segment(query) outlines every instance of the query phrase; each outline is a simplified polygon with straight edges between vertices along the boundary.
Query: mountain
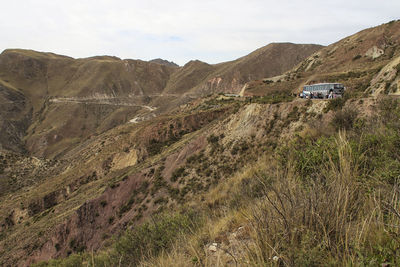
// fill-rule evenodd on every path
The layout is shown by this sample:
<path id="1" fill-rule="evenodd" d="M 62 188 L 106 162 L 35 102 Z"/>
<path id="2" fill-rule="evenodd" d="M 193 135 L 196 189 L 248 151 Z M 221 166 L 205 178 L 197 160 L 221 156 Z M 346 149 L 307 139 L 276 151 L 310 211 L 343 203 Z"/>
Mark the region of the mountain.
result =
<path id="1" fill-rule="evenodd" d="M 364 30 L 321 49 L 309 57 L 296 67 L 282 75 L 271 78 L 268 83 L 263 83 L 260 79 L 249 84 L 245 94 L 252 95 L 263 95 L 272 90 L 281 90 L 285 89 L 294 92 L 299 92 L 304 84 L 308 84 L 322 82 L 338 82 L 342 83 L 347 87 L 348 91 L 357 94 L 370 93 L 376 96 L 382 92 L 386 94 L 391 93 L 398 94 L 397 88 L 398 80 L 396 77 L 396 66 L 400 63 L 399 52 L 400 32 L 400 24 L 396 21 L 372 28 Z"/>
<path id="2" fill-rule="evenodd" d="M 25 145 L 25 149 L 37 156 L 53 157 L 64 151 L 81 140 L 125 122 L 142 112 L 148 110 L 148 95 L 157 95 L 161 93 L 169 77 L 176 69 L 157 64 L 134 60 L 123 60 L 113 57 L 96 57 L 84 59 L 74 59 L 49 53 L 42 53 L 24 50 L 6 50 L 0 56 L 0 77 L 4 90 L 18 91 L 21 105 L 17 108 L 24 109 L 24 127 L 12 127 L 19 132 L 13 136 L 20 141 L 19 147 Z"/>
<path id="3" fill-rule="evenodd" d="M 0 55 L 0 86 L 2 145 L 0 152 L 0 266 L 85 266 L 191 266 L 196 265 L 244 266 L 282 265 L 299 266 L 399 264 L 398 226 L 400 222 L 397 212 L 400 195 L 398 191 L 400 108 L 396 87 L 400 78 L 399 56 L 400 21 L 394 21 L 355 34 L 327 47 L 309 45 L 271 44 L 235 61 L 212 65 L 194 59 L 180 68 L 142 61 L 124 60 L 107 56 L 79 59 L 25 50 L 7 50 Z M 302 84 L 323 81 L 343 82 L 348 89 L 344 97 L 331 100 L 307 100 L 293 97 Z M 241 93 L 248 97 L 237 97 L 221 94 L 227 92 Z"/>
<path id="4" fill-rule="evenodd" d="M 248 55 L 233 61 L 212 65 L 207 64 L 200 61 L 192 61 L 183 66 L 182 70 L 174 74 L 167 85 L 166 91 L 172 93 L 181 92 L 185 90 L 191 92 L 217 93 L 222 92 L 239 93 L 243 86 L 250 81 L 275 76 L 289 70 L 313 53 L 322 48 L 320 45 L 306 44 L 278 43 L 272 43 L 253 52 Z"/>
<path id="5" fill-rule="evenodd" d="M 27 151 L 34 156 L 51 158 L 60 157 L 83 140 L 132 120 L 143 120 L 171 110 L 195 98 L 214 92 L 238 90 L 225 86 L 218 88 L 207 82 L 210 78 L 221 72 L 221 67 L 193 61 L 180 68 L 165 61 L 155 60 L 148 62 L 137 60 L 122 60 L 116 57 L 100 56 L 83 59 L 75 59 L 50 53 L 42 53 L 28 50 L 10 49 L 4 51 L 0 56 L 0 88 L 5 102 L 0 111 L 3 115 L 0 124 L 6 134 L 1 137 L 0 145 L 5 148 L 17 152 Z M 298 60 L 314 51 L 320 46 L 275 44 L 273 49 L 268 46 L 260 50 L 265 51 L 274 50 L 276 55 L 285 56 L 286 52 L 295 59 L 284 64 L 273 61 L 272 52 L 256 52 L 237 61 L 223 64 L 227 76 L 223 83 L 239 84 L 243 81 L 248 81 L 250 77 L 243 79 L 237 83 L 232 72 L 240 76 L 242 70 L 244 76 L 252 60 L 257 66 L 264 62 L 274 70 L 274 75 L 300 61 Z M 269 73 L 260 68 L 259 72 L 261 77 Z M 19 98 L 11 103 L 8 98 Z M 225 69 L 231 65 L 232 69 Z"/>
<path id="6" fill-rule="evenodd" d="M 160 59 L 162 58 L 158 58 L 156 59 L 150 60 L 149 62 L 155 63 L 168 66 L 173 67 L 178 67 L 180 66 L 175 63 L 171 61 Z"/>

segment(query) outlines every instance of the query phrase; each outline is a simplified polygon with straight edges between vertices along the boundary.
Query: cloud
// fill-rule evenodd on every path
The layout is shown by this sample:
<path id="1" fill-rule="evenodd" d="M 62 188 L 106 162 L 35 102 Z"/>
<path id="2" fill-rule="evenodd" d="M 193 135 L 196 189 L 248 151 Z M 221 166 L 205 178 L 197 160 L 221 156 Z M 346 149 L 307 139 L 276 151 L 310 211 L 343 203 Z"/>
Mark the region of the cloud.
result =
<path id="1" fill-rule="evenodd" d="M 70 0 L 15 0 L 3 3 L 0 15 L 0 49 L 15 47 L 35 49 L 41 51 L 50 51 L 77 57 L 109 54 L 125 58 L 140 58 L 146 60 L 160 57 L 183 64 L 192 59 L 199 59 L 210 63 L 214 63 L 235 59 L 271 42 L 319 43 L 327 45 L 365 28 L 377 25 L 398 18 L 396 13 L 400 8 L 400 2 L 396 0 L 375 1 L 371 0 L 361 1 L 350 1 L 338 0 L 334 1 L 260 0 L 205 0 L 201 1 L 183 0 L 158 1 L 154 0 L 141 1 L 111 0 L 84 1 Z"/>

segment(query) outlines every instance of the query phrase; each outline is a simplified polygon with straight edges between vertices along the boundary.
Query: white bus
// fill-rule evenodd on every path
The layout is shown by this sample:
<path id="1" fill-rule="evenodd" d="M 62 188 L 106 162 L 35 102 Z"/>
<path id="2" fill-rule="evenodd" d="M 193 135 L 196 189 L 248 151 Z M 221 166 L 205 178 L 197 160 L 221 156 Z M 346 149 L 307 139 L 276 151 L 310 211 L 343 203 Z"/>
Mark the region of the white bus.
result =
<path id="1" fill-rule="evenodd" d="M 344 93 L 345 88 L 343 84 L 337 83 L 318 83 L 320 84 L 306 85 L 304 86 L 302 92 L 301 97 L 306 98 L 332 98 L 341 97 Z"/>

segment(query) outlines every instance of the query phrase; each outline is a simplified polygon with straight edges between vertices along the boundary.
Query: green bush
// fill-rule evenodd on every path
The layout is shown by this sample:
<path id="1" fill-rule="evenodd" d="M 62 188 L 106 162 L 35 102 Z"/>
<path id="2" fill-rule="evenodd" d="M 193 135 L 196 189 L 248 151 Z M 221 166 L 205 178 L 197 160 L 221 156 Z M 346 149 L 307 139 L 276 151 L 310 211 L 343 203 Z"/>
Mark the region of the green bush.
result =
<path id="1" fill-rule="evenodd" d="M 55 260 L 51 260 L 47 262 L 41 262 L 33 265 L 33 266 L 38 267 L 46 267 L 44 266 L 53 267 L 81 267 L 84 260 L 84 257 L 80 254 L 73 254 L 68 257 L 64 259 Z"/>
<path id="2" fill-rule="evenodd" d="M 281 166 L 285 166 L 290 158 L 292 158 L 295 164 L 295 170 L 303 180 L 308 180 L 319 175 L 322 167 L 331 160 L 337 163 L 338 155 L 335 149 L 336 146 L 334 137 L 321 137 L 316 140 L 313 140 L 309 138 L 297 138 L 290 146 L 282 147 L 277 151 Z"/>
<path id="3" fill-rule="evenodd" d="M 142 259 L 158 255 L 159 253 L 168 249 L 176 238 L 180 235 L 195 229 L 200 225 L 201 220 L 199 215 L 190 211 L 183 214 L 161 215 L 155 216 L 151 221 L 131 230 L 126 231 L 116 243 L 115 246 L 115 252 L 121 259 L 121 263 L 123 266 L 134 265 L 138 264 Z"/>

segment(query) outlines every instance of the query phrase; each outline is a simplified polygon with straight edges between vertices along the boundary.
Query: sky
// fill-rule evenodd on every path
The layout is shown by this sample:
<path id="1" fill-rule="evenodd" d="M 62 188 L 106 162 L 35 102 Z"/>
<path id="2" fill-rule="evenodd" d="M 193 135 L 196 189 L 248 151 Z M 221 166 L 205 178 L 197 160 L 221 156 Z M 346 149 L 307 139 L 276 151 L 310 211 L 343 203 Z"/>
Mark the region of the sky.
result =
<path id="1" fill-rule="evenodd" d="M 1 5 L 0 16 L 0 51 L 9 48 L 21 48 L 67 55 L 77 58 L 99 55 L 110 55 L 125 58 L 148 60 L 162 58 L 183 65 L 189 61 L 196 59 L 211 63 L 217 63 L 236 59 L 272 42 L 312 43 L 328 45 L 366 28 L 372 27 L 400 18 L 400 0 L 339 0 L 333 1 L 301 0 L 171 0 L 167 1 L 144 0 L 0 0 Z"/>

